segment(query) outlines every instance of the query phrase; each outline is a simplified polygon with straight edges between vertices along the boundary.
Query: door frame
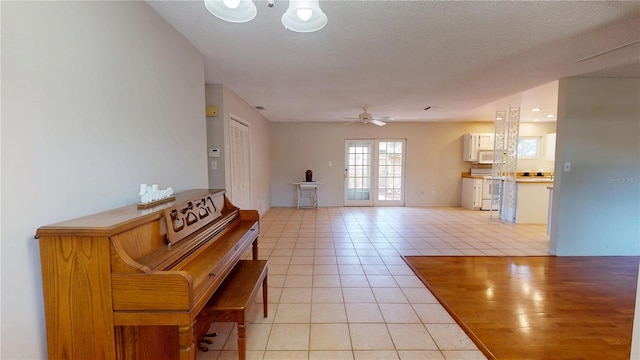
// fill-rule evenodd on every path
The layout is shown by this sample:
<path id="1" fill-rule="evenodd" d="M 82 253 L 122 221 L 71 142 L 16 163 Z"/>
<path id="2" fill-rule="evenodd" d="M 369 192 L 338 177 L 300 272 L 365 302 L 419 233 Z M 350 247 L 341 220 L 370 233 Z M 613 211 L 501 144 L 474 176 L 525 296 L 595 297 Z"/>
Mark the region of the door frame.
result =
<path id="1" fill-rule="evenodd" d="M 344 194 L 343 198 L 344 206 L 404 206 L 406 201 L 406 155 L 407 143 L 406 139 L 400 139 L 381 138 L 377 139 L 345 139 L 345 153 Z M 400 193 L 400 200 L 378 200 L 379 174 L 379 150 L 381 142 L 402 142 L 402 168 Z M 360 142 L 369 143 L 371 151 L 370 153 L 369 176 L 369 200 L 348 200 L 349 191 L 348 184 L 349 172 L 348 174 L 349 162 L 349 142 Z"/>

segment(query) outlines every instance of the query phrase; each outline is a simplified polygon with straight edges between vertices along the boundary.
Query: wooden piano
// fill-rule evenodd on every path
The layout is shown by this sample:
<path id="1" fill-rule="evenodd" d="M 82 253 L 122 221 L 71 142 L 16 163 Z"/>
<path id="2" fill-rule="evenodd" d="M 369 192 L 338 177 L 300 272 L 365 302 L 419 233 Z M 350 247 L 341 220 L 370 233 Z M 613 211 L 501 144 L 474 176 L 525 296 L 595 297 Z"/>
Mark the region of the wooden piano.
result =
<path id="1" fill-rule="evenodd" d="M 254 261 L 258 256 L 259 215 L 256 210 L 240 210 L 228 201 L 223 190 L 187 190 L 175 195 L 175 200 L 146 209 L 133 205 L 39 228 L 35 237 L 39 238 L 49 359 L 196 359 L 197 349 L 194 329 L 197 315 L 251 245 Z"/>

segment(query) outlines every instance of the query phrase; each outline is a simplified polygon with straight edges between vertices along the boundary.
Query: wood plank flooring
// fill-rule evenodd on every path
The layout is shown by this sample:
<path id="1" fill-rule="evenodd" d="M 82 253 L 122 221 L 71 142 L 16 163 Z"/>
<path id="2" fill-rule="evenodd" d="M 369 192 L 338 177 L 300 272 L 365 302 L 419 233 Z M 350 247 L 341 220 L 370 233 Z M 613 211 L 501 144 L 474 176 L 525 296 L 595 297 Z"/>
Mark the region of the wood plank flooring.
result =
<path id="1" fill-rule="evenodd" d="M 405 260 L 414 271 L 489 359 L 629 359 L 637 282 L 639 257 L 565 257 L 543 256 L 530 257 L 406 256 Z"/>

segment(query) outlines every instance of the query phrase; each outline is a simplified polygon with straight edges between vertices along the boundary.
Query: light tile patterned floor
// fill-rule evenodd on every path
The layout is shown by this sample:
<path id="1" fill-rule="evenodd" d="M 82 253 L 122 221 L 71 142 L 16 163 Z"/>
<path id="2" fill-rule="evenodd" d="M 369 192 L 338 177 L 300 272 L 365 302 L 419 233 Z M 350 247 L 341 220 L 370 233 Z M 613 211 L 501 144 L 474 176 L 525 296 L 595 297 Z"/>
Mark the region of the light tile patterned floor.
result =
<path id="1" fill-rule="evenodd" d="M 483 355 L 403 261 L 400 255 L 523 255 L 547 255 L 549 242 L 545 226 L 512 224 L 489 218 L 489 213 L 458 208 L 364 208 L 337 207 L 315 209 L 273 208 L 261 217 L 260 258 L 269 260 L 269 317 L 262 318 L 262 306 L 253 306 L 250 312 L 251 323 L 247 327 L 247 359 L 324 359 L 328 360 L 419 359 L 486 359 Z M 237 359 L 237 334 L 233 323 L 215 323 L 211 330 L 218 333 L 208 352 L 199 352 L 198 360 Z"/>

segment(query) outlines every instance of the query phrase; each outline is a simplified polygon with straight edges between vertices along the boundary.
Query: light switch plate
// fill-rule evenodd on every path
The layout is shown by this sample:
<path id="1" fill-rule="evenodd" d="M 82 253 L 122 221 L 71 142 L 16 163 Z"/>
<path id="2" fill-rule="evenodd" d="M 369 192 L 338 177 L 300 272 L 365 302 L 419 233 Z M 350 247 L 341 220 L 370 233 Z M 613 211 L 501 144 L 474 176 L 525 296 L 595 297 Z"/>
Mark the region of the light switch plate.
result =
<path id="1" fill-rule="evenodd" d="M 220 157 L 220 149 L 218 148 L 209 148 L 208 151 L 208 156 L 211 157 L 217 158 Z"/>

